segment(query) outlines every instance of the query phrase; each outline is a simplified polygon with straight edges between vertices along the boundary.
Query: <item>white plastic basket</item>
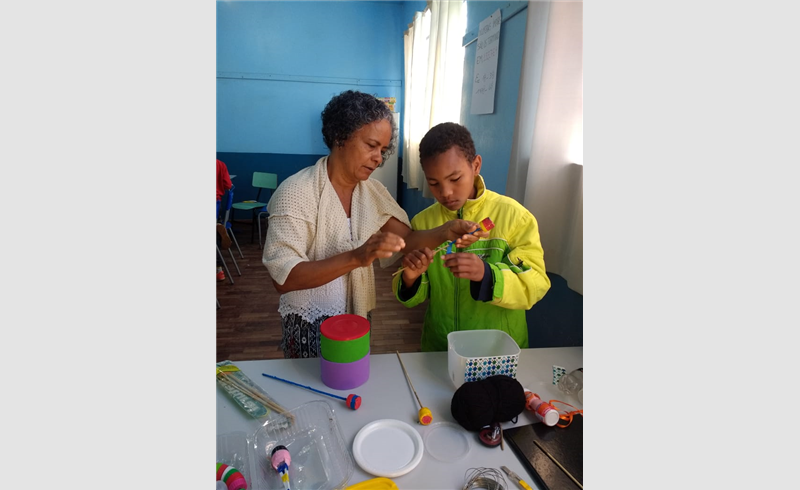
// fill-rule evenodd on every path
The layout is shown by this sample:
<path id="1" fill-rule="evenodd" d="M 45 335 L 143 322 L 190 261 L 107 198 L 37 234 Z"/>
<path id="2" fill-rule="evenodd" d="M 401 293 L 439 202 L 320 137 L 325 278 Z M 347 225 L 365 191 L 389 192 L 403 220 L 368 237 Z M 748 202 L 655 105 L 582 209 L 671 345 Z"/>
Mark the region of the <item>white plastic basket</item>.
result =
<path id="1" fill-rule="evenodd" d="M 466 330 L 448 333 L 448 369 L 450 378 L 456 388 L 467 382 L 480 380 L 493 375 L 506 375 L 516 379 L 520 350 L 517 344 L 506 332 L 499 330 Z"/>

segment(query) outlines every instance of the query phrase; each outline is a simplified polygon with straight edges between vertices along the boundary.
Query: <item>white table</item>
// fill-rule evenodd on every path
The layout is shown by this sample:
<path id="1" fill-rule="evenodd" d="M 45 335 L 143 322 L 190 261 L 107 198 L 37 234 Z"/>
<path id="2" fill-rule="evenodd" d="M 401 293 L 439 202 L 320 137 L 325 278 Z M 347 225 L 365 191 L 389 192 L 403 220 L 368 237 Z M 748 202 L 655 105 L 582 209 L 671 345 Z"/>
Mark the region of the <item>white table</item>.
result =
<path id="1" fill-rule="evenodd" d="M 320 381 L 320 359 L 244 361 L 234 362 L 245 374 L 287 409 L 315 400 L 326 400 L 333 409 L 347 446 L 351 451 L 356 434 L 367 423 L 380 419 L 395 419 L 410 423 L 424 438 L 427 427 L 417 423 L 418 406 L 395 354 L 383 354 L 370 357 L 370 378 L 365 384 L 352 390 L 339 391 L 328 388 Z M 440 462 L 425 453 L 419 465 L 408 473 L 392 479 L 401 490 L 420 489 L 461 489 L 465 482 L 465 473 L 469 468 L 487 467 L 499 469 L 502 464 L 515 472 L 533 488 L 538 488 L 534 479 L 518 459 L 507 442 L 504 449 L 482 446 L 475 432 L 469 432 L 471 447 L 466 457 L 455 463 Z M 432 411 L 434 423 L 443 421 L 457 423 L 451 414 L 450 404 L 456 389 L 448 377 L 447 352 L 429 353 L 402 353 L 401 357 L 421 402 Z M 516 379 L 526 388 L 539 394 L 543 400 L 560 399 L 583 409 L 577 398 L 562 394 L 552 382 L 552 365 L 565 367 L 567 371 L 583 366 L 582 347 L 522 349 Z M 218 385 L 217 390 L 217 435 L 242 430 L 252 435 L 262 423 L 246 414 Z M 348 409 L 344 401 L 265 377 L 263 372 L 323 391 L 346 397 L 350 392 L 362 396 L 362 406 L 356 411 Z M 355 472 L 347 484 L 350 485 L 376 477 L 363 471 L 354 460 Z M 527 425 L 537 420 L 525 409 L 516 424 L 504 423 L 503 428 Z M 507 490 L 520 488 L 512 483 Z"/>

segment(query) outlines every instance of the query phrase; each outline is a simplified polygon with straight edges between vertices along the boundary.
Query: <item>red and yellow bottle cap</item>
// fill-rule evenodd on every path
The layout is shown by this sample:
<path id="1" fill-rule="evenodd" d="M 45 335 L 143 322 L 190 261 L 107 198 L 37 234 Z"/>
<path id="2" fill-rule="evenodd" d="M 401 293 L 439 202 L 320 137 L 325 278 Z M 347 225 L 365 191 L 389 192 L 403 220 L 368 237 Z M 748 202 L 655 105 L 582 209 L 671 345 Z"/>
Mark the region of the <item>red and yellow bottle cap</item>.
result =
<path id="1" fill-rule="evenodd" d="M 429 425 L 432 421 L 433 420 L 431 411 L 427 408 L 424 407 L 420 409 L 419 414 L 419 420 L 420 424 L 425 425 Z"/>
<path id="2" fill-rule="evenodd" d="M 487 232 L 495 227 L 495 226 L 491 219 L 487 217 L 479 223 L 479 227 L 480 227 L 482 231 Z"/>

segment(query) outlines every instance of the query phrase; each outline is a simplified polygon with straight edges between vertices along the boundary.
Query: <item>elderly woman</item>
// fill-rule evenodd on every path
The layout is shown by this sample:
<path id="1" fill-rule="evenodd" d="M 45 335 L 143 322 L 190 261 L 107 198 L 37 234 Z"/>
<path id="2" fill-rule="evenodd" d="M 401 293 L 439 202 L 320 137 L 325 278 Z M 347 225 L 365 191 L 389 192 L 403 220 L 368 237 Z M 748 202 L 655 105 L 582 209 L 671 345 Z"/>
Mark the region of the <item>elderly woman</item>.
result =
<path id="1" fill-rule="evenodd" d="M 322 113 L 322 135 L 330 154 L 286 179 L 276 190 L 268 205 L 269 223 L 262 261 L 267 268 L 276 288 L 281 294 L 279 306 L 283 327 L 281 347 L 286 358 L 319 357 L 319 329 L 322 322 L 332 316 L 349 313 L 369 318 L 369 312 L 376 306 L 373 263 L 378 258 L 383 267 L 390 265 L 404 252 L 426 247 L 433 248 L 448 240 L 457 240 L 457 246 L 469 245 L 485 234 L 466 235 L 478 227 L 474 222 L 454 220 L 431 230 L 412 232 L 407 215 L 380 182 L 368 177 L 395 150 L 397 131 L 389 108 L 374 96 L 354 91 L 346 91 L 332 98 Z"/>

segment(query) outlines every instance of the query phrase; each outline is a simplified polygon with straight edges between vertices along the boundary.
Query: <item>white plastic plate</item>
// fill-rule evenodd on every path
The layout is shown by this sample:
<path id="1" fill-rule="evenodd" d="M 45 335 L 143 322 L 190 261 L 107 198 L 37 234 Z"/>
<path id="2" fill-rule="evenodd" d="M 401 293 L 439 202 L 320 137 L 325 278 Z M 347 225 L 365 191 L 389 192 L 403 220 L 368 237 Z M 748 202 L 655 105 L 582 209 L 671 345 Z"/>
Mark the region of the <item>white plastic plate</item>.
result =
<path id="1" fill-rule="evenodd" d="M 353 446 L 353 451 L 356 463 L 366 472 L 381 477 L 391 478 L 403 475 L 414 469 L 422 459 L 424 448 L 422 437 L 413 427 L 402 421 L 391 419 L 382 419 L 371 422 L 360 429 L 355 438 Z"/>

